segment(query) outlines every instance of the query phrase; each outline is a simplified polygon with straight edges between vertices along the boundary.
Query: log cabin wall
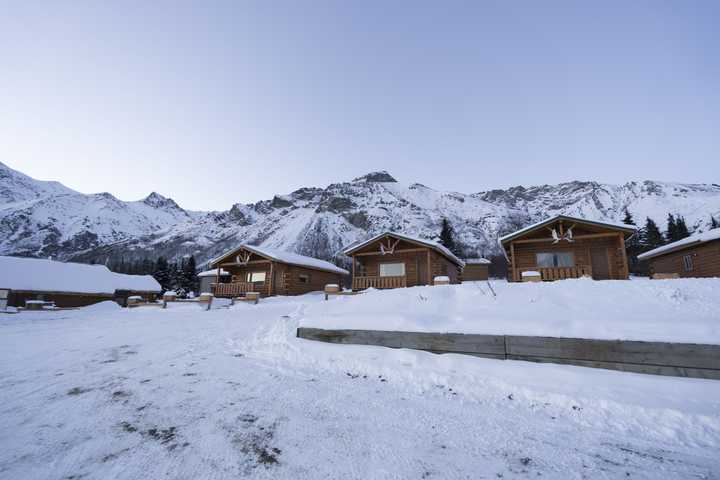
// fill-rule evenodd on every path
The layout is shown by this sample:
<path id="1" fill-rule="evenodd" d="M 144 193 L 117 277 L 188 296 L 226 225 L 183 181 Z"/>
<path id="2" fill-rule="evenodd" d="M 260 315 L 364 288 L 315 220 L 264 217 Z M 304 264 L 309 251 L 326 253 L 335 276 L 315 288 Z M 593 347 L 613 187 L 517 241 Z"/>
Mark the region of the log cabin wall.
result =
<path id="1" fill-rule="evenodd" d="M 699 245 L 673 252 L 653 258 L 649 260 L 650 268 L 651 273 L 676 273 L 681 277 L 685 278 L 700 277 L 720 277 L 720 240 L 716 240 Z M 691 255 L 692 267 L 689 271 L 685 269 L 683 257 Z"/>
<path id="2" fill-rule="evenodd" d="M 380 269 L 379 265 L 382 263 L 405 263 L 405 275 L 407 279 L 407 286 L 425 285 L 428 283 L 426 274 L 427 268 L 427 250 L 419 252 L 418 251 L 402 253 L 369 255 L 357 256 L 355 261 L 357 262 L 355 272 L 355 276 L 370 276 L 374 277 L 380 275 Z M 421 262 L 425 262 L 424 266 Z"/>
<path id="3" fill-rule="evenodd" d="M 282 274 L 283 278 L 283 295 L 298 295 L 314 291 L 323 291 L 326 284 L 336 284 L 342 288 L 342 276 L 341 274 L 295 266 L 287 265 Z"/>
<path id="4" fill-rule="evenodd" d="M 604 248 L 607 252 L 609 279 L 626 279 L 622 257 L 625 253 L 620 250 L 619 238 L 608 237 L 599 239 L 583 240 L 578 240 L 572 243 L 562 241 L 555 245 L 551 242 L 543 243 L 516 244 L 514 248 L 515 252 L 515 269 L 532 268 L 538 268 L 537 261 L 537 253 L 572 252 L 575 266 L 590 266 L 594 270 L 591 257 L 591 249 L 596 248 Z"/>
<path id="5" fill-rule="evenodd" d="M 451 283 L 460 283 L 460 274 L 458 266 L 430 248 L 418 249 L 414 247 L 417 251 L 388 254 L 380 254 L 355 256 L 356 263 L 355 276 L 380 276 L 380 263 L 404 263 L 407 286 L 429 285 L 433 278 L 437 276 L 448 276 Z M 428 279 L 428 262 L 431 272 Z"/>
<path id="6" fill-rule="evenodd" d="M 489 264 L 474 264 L 466 264 L 462 271 L 462 281 L 477 281 L 488 280 L 489 276 Z"/>

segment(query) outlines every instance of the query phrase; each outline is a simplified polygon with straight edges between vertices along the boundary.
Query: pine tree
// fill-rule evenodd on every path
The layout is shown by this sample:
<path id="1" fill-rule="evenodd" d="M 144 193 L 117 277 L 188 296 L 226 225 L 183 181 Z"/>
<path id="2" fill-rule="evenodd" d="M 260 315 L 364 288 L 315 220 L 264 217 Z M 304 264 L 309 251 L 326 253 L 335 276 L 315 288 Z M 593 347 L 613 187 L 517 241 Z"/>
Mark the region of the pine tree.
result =
<path id="1" fill-rule="evenodd" d="M 691 235 L 691 234 L 686 224 L 684 217 L 678 216 L 676 220 L 676 241 L 681 239 L 686 238 Z"/>
<path id="2" fill-rule="evenodd" d="M 449 221 L 445 217 L 442 220 L 442 226 L 440 234 L 440 243 L 446 247 L 450 251 L 457 255 L 459 253 L 458 248 L 455 242 L 454 235 L 454 230 Z"/>
<path id="3" fill-rule="evenodd" d="M 623 223 L 629 225 L 636 225 L 636 224 L 631 214 L 627 208 L 627 206 L 624 210 L 624 214 Z"/>
<path id="4" fill-rule="evenodd" d="M 186 294 L 197 291 L 198 284 L 197 279 L 196 262 L 193 255 L 191 256 L 183 262 L 182 269 L 182 286 Z"/>
<path id="5" fill-rule="evenodd" d="M 648 217 L 646 220 L 646 224 L 643 230 L 641 238 L 643 251 L 648 251 L 663 245 L 666 243 L 656 223 Z"/>
<path id="6" fill-rule="evenodd" d="M 157 280 L 160 285 L 163 292 L 170 289 L 171 275 L 168 262 L 164 257 L 161 256 L 157 259 L 153 273 L 153 277 Z"/>
<path id="7" fill-rule="evenodd" d="M 678 240 L 677 225 L 676 220 L 673 214 L 668 214 L 667 221 L 667 227 L 665 235 L 667 242 L 673 242 Z"/>
<path id="8" fill-rule="evenodd" d="M 720 223 L 716 220 L 714 216 L 711 216 L 711 227 L 709 228 L 714 229 L 720 227 Z"/>
<path id="9" fill-rule="evenodd" d="M 628 256 L 629 270 L 633 273 L 639 273 L 638 268 L 639 260 L 638 262 L 637 256 L 641 251 L 642 248 L 641 243 L 641 232 L 638 231 L 628 238 L 625 243 L 627 256 Z M 625 214 L 622 222 L 627 225 L 635 225 L 635 221 L 627 208 L 624 209 Z"/>

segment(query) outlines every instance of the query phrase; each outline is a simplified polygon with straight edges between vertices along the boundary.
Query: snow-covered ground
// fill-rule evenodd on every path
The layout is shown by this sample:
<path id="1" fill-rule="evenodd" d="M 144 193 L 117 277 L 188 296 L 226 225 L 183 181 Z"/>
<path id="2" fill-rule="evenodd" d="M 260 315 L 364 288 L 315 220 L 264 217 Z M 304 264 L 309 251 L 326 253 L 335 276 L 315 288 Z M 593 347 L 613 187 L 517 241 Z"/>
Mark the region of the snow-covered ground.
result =
<path id="1" fill-rule="evenodd" d="M 257 305 L 243 304 L 206 312 L 191 304 L 173 304 L 166 310 L 150 308 L 129 310 L 103 304 L 75 311 L 33 312 L 0 316 L 0 479 L 233 479 L 246 476 L 257 478 L 459 479 L 464 478 L 717 478 L 720 472 L 720 381 L 652 376 L 557 365 L 492 360 L 377 347 L 327 344 L 297 339 L 294 331 L 310 312 L 331 311 L 344 303 L 353 310 L 362 302 L 375 303 L 378 292 L 324 302 L 321 295 L 267 299 Z M 470 295 L 461 287 L 456 296 Z M 509 295 L 498 286 L 498 296 Z"/>
<path id="2" fill-rule="evenodd" d="M 630 281 L 595 281 L 583 279 L 554 282 L 513 284 L 503 281 L 465 283 L 461 285 L 426 287 L 367 292 L 361 295 L 337 298 L 330 302 L 312 305 L 305 313 L 301 326 L 334 329 L 363 329 L 547 336 L 720 344 L 720 279 L 651 280 L 636 278 Z"/>

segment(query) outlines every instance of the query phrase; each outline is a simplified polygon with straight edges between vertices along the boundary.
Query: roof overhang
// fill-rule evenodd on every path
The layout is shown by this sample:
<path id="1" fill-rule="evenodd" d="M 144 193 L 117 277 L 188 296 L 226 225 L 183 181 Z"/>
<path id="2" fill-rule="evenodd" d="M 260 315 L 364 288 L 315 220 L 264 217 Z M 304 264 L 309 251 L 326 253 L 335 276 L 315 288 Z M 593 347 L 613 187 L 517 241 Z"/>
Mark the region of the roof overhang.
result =
<path id="1" fill-rule="evenodd" d="M 637 232 L 637 226 L 617 224 L 590 220 L 564 215 L 557 215 L 501 237 L 497 240 L 503 248 L 508 243 L 530 233 L 559 221 L 565 221 L 583 224 L 601 228 L 605 228 L 624 233 L 628 237 Z"/>
<path id="2" fill-rule="evenodd" d="M 359 250 L 375 242 L 387 237 L 391 237 L 398 239 L 420 246 L 432 249 L 457 265 L 462 267 L 466 264 L 443 246 L 436 243 L 394 232 L 383 232 L 359 243 L 354 244 L 342 251 L 343 254 L 351 256 Z"/>

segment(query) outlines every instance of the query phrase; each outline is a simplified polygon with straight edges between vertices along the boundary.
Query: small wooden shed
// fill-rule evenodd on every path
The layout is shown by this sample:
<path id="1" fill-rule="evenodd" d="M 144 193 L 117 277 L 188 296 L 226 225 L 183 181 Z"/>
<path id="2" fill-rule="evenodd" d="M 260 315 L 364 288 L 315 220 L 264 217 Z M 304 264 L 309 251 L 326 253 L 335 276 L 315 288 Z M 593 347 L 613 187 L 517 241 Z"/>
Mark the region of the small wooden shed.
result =
<path id="1" fill-rule="evenodd" d="M 349 272 L 327 261 L 294 253 L 269 248 L 242 244 L 224 253 L 209 263 L 216 272 L 215 281 L 212 285 L 212 293 L 217 297 L 229 298 L 243 296 L 248 292 L 258 292 L 263 296 L 286 295 L 297 295 L 315 291 L 322 291 L 327 284 L 343 285 L 342 280 Z M 230 276 L 230 282 L 221 282 L 221 276 L 224 269 Z"/>
<path id="2" fill-rule="evenodd" d="M 481 281 L 488 280 L 489 276 L 489 272 L 490 260 L 483 258 L 464 258 L 465 267 L 462 270 L 462 282 L 471 281 Z"/>
<path id="3" fill-rule="evenodd" d="M 393 232 L 384 232 L 347 248 L 342 252 L 352 258 L 352 290 L 359 290 L 370 288 L 387 289 L 423 285 L 432 285 L 434 277 L 448 277 L 448 283 L 460 283 L 461 273 L 464 263 L 445 247 L 433 241 Z"/>
<path id="4" fill-rule="evenodd" d="M 651 276 L 659 274 L 674 275 L 681 277 L 720 277 L 720 227 L 706 232 L 698 233 L 647 252 L 637 256 L 639 260 L 649 262 L 649 268 Z"/>
<path id="5" fill-rule="evenodd" d="M 576 278 L 587 276 L 597 280 L 614 279 L 627 279 L 629 275 L 625 240 L 636 232 L 636 228 L 630 225 L 601 222 L 563 215 L 557 215 L 502 237 L 499 240 L 509 264 L 508 281 L 522 281 L 524 272 L 538 272 L 543 281 Z"/>
<path id="6" fill-rule="evenodd" d="M 231 281 L 231 277 L 230 273 L 222 269 L 221 269 L 219 278 L 216 269 L 208 270 L 198 273 L 199 285 L 199 293 L 212 293 L 212 285 L 215 283 L 228 283 Z"/>

